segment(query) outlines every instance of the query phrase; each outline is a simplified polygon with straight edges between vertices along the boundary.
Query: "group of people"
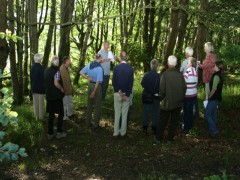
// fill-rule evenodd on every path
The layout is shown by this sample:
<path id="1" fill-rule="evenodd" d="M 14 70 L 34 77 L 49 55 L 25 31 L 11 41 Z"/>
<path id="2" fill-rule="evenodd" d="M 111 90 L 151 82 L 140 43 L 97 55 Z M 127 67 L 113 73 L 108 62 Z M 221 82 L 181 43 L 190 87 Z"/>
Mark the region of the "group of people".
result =
<path id="1" fill-rule="evenodd" d="M 186 59 L 182 64 L 180 70 L 176 68 L 177 63 L 177 59 L 174 55 L 168 56 L 168 69 L 159 74 L 158 71 L 159 64 L 157 60 L 153 59 L 150 63 L 151 71 L 145 74 L 141 82 L 143 89 L 142 98 L 144 110 L 143 115 L 143 132 L 148 133 L 149 120 L 150 114 L 152 118 L 152 131 L 156 138 L 157 143 L 162 142 L 165 129 L 170 120 L 170 125 L 168 129 L 167 142 L 173 141 L 180 117 L 181 110 L 183 109 L 182 131 L 187 134 L 193 126 L 193 121 L 194 117 L 198 117 L 198 100 L 197 95 L 198 73 L 198 68 L 202 68 L 203 72 L 203 81 L 205 84 L 206 97 L 207 103 L 205 111 L 205 116 L 209 124 L 209 131 L 212 136 L 216 136 L 219 133 L 216 127 L 217 117 L 217 107 L 220 100 L 221 102 L 221 94 L 223 82 L 222 71 L 222 63 L 216 62 L 216 57 L 213 51 L 213 44 L 209 42 L 203 46 L 207 56 L 201 65 L 193 56 L 193 50 L 190 46 L 185 49 Z M 93 126 L 94 129 L 100 129 L 101 110 L 102 103 L 105 99 L 110 79 L 110 71 L 111 63 L 118 59 L 120 60 L 120 64 L 116 65 L 113 71 L 112 84 L 114 91 L 114 129 L 113 138 L 124 137 L 127 133 L 128 111 L 132 103 L 133 93 L 134 72 L 132 67 L 127 63 L 128 59 L 125 51 L 122 51 L 119 58 L 113 55 L 109 48 L 109 41 L 104 41 L 102 50 L 97 53 L 94 60 L 88 64 L 79 72 L 82 77 L 88 80 L 87 127 Z M 58 69 L 59 63 L 58 56 L 54 56 L 51 61 L 51 66 L 45 69 L 41 66 L 42 54 L 35 54 L 34 59 L 35 63 L 31 68 L 31 88 L 33 97 L 34 111 L 36 118 L 40 119 L 44 119 L 44 94 L 46 94 L 48 118 L 48 139 L 54 138 L 54 130 L 53 126 L 54 122 L 55 114 L 58 114 L 57 132 L 56 138 L 66 137 L 66 133 L 63 130 L 63 121 L 74 116 L 73 105 L 73 89 L 68 68 L 71 64 L 71 60 L 69 56 L 64 57 L 62 65 Z M 92 116 L 94 110 L 94 122 L 92 125 Z"/>
<path id="2" fill-rule="evenodd" d="M 37 119 L 44 120 L 44 98 L 45 94 L 47 103 L 46 106 L 46 110 L 49 114 L 48 119 L 48 139 L 52 139 L 54 136 L 54 124 L 55 114 L 58 114 L 57 131 L 56 138 L 61 138 L 66 137 L 66 132 L 63 131 L 63 120 L 67 120 L 73 116 L 74 116 L 73 105 L 73 89 L 70 76 L 68 69 L 71 63 L 70 57 L 66 56 L 63 58 L 63 62 L 59 69 L 59 59 L 56 55 L 52 58 L 50 67 L 44 69 L 41 65 L 42 58 L 43 58 L 41 54 L 35 54 L 34 57 L 35 64 L 31 68 L 30 73 L 31 87 L 32 97 L 33 95 L 34 114 Z"/>
<path id="3" fill-rule="evenodd" d="M 150 64 L 151 68 L 151 71 L 145 74 L 141 82 L 143 89 L 142 99 L 144 107 L 143 124 L 143 131 L 147 134 L 150 114 L 152 119 L 152 130 L 157 143 L 161 143 L 164 139 L 163 135 L 166 127 L 170 120 L 170 124 L 168 130 L 167 142 L 171 143 L 174 138 L 180 118 L 181 110 L 183 110 L 182 127 L 181 133 L 182 132 L 186 134 L 192 129 L 194 119 L 197 119 L 199 115 L 197 91 L 198 79 L 198 69 L 201 68 L 203 73 L 203 83 L 205 83 L 206 100 L 205 101 L 205 117 L 209 125 L 209 132 L 212 137 L 216 137 L 219 131 L 216 126 L 217 120 L 217 107 L 222 98 L 221 98 L 223 83 L 223 63 L 217 60 L 213 50 L 213 46 L 211 42 L 204 43 L 204 50 L 206 54 L 206 58 L 202 64 L 193 57 L 193 48 L 189 47 L 185 49 L 186 60 L 183 61 L 181 65 L 180 70 L 176 68 L 177 62 L 177 58 L 173 55 L 168 57 L 168 69 L 162 73 L 157 74 L 158 61 L 152 60 Z"/>

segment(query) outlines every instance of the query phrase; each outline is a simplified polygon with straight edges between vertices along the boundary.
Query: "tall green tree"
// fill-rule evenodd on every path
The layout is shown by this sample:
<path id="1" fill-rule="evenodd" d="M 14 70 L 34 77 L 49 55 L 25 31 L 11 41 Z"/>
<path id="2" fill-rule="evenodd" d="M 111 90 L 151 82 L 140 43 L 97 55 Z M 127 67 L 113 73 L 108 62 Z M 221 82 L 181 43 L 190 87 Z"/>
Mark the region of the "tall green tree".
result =
<path id="1" fill-rule="evenodd" d="M 13 92 L 13 96 L 14 104 L 18 104 L 16 105 L 22 104 L 23 100 L 22 88 L 21 88 L 18 77 L 18 74 L 16 60 L 16 54 L 15 43 L 12 38 L 11 40 L 10 38 L 9 42 L 10 50 L 10 69 L 12 82 Z M 9 0 L 8 2 L 8 6 L 9 24 L 9 28 L 12 33 L 14 33 L 14 12 L 14 0 Z"/>
<path id="2" fill-rule="evenodd" d="M 60 38 L 58 55 L 60 60 L 60 65 L 64 56 L 69 56 L 70 54 L 70 33 L 72 26 L 72 20 L 74 8 L 75 1 L 73 0 L 61 0 L 60 20 Z"/>
<path id="3" fill-rule="evenodd" d="M 0 69 L 3 73 L 3 71 L 6 66 L 6 62 L 8 57 L 9 49 L 7 42 L 5 38 L 0 38 Z M 7 28 L 7 0 L 3 0 L 1 1 L 0 10 L 0 34 L 1 32 L 5 33 Z M 0 89 L 2 86 L 2 79 L 0 79 Z"/>

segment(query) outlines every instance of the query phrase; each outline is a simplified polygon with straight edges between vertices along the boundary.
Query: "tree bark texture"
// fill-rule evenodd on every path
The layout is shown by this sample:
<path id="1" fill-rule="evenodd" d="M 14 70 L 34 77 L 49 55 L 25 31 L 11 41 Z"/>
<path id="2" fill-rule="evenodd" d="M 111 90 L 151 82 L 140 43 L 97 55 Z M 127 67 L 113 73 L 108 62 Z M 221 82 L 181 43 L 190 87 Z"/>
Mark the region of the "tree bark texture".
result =
<path id="1" fill-rule="evenodd" d="M 59 56 L 60 64 L 62 63 L 62 60 L 64 56 L 69 56 L 70 54 L 70 38 L 71 24 L 64 25 L 64 23 L 70 22 L 72 21 L 74 6 L 74 0 L 61 0 L 61 20 L 60 35 L 60 39 L 58 55 Z"/>
<path id="2" fill-rule="evenodd" d="M 10 50 L 10 69 L 12 82 L 13 92 L 13 96 L 14 104 L 18 104 L 16 105 L 22 104 L 23 100 L 22 90 L 19 83 L 17 67 L 16 60 L 15 46 L 15 42 L 12 41 L 14 40 L 9 40 Z M 9 28 L 12 33 L 14 33 L 14 0 L 9 0 L 8 2 L 8 6 L 9 24 Z"/>
<path id="3" fill-rule="evenodd" d="M 89 12 L 87 20 L 88 24 L 87 29 L 85 33 L 82 49 L 82 51 L 80 53 L 80 58 L 81 58 L 80 62 L 80 66 L 77 72 L 76 73 L 74 80 L 74 83 L 77 84 L 79 80 L 80 74 L 79 76 L 79 72 L 84 65 L 85 64 L 87 48 L 88 46 L 88 40 L 92 30 L 92 21 L 94 6 L 94 0 L 89 0 L 88 3 L 88 8 Z"/>
<path id="4" fill-rule="evenodd" d="M 29 54 L 29 35 L 28 33 L 24 33 L 24 57 L 23 74 L 24 74 L 23 81 L 23 92 L 26 96 L 29 92 L 29 87 L 28 89 L 29 79 L 28 70 Z M 29 20 L 28 22 L 29 17 L 29 15 L 28 17 L 29 11 L 28 0 L 26 0 L 25 5 L 25 23 L 26 25 L 24 27 L 24 31 L 27 32 L 28 32 L 29 28 L 27 24 L 28 24 Z"/>
<path id="5" fill-rule="evenodd" d="M 9 49 L 8 44 L 5 38 L 3 39 L 0 38 L 0 55 L 1 53 L 0 58 L 0 69 L 3 73 L 3 71 L 6 66 L 6 62 L 8 57 Z M 7 0 L 3 0 L 1 1 L 0 12 L 0 32 L 4 32 L 4 34 L 7 28 Z M 2 86 L 2 79 L 0 79 L 0 89 Z"/>
<path id="6" fill-rule="evenodd" d="M 179 15 L 180 17 L 180 22 L 178 35 L 178 39 L 175 53 L 177 56 L 181 56 L 183 52 L 183 45 L 186 35 L 186 30 L 188 22 L 188 12 L 187 14 L 189 7 L 189 0 L 181 0 L 180 3 L 181 8 L 180 11 Z"/>
<path id="7" fill-rule="evenodd" d="M 208 0 L 201 0 L 200 11 L 200 15 L 198 21 L 198 27 L 196 36 L 194 46 L 195 51 L 193 52 L 197 52 L 195 54 L 196 59 L 202 62 L 204 58 L 203 49 L 203 47 L 205 40 L 207 29 L 203 21 L 205 20 L 203 18 L 208 6 Z"/>
<path id="8" fill-rule="evenodd" d="M 178 1 L 176 0 L 171 0 L 172 4 L 171 10 L 171 14 L 169 30 L 168 38 L 167 42 L 166 47 L 164 58 L 164 65 L 166 68 L 167 64 L 167 60 L 169 56 L 173 54 L 173 51 L 176 43 L 176 39 L 178 34 L 179 25 L 179 21 L 178 14 L 179 10 L 177 9 L 177 5 Z"/>
<path id="9" fill-rule="evenodd" d="M 34 64 L 34 54 L 38 53 L 38 38 L 37 21 L 37 12 L 38 0 L 28 0 L 29 8 L 28 6 L 29 14 L 29 29 L 30 47 L 30 54 L 31 64 Z"/>
<path id="10" fill-rule="evenodd" d="M 50 21 L 51 25 L 49 27 L 47 37 L 46 44 L 44 50 L 44 55 L 42 63 L 43 67 L 47 68 L 46 67 L 48 66 L 49 58 L 52 47 L 51 44 L 52 46 L 52 41 L 54 33 L 54 27 L 53 23 L 54 24 L 56 20 L 56 0 L 52 0 L 51 3 L 52 1 L 50 16 Z"/>

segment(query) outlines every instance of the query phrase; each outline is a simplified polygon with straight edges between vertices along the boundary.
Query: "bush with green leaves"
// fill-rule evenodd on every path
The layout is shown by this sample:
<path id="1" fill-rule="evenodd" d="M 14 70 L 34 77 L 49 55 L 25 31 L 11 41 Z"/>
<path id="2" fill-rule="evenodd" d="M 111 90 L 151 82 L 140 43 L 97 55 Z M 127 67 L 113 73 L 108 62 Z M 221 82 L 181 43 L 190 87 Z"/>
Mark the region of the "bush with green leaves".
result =
<path id="1" fill-rule="evenodd" d="M 25 148 L 19 147 L 19 145 L 9 142 L 4 143 L 4 137 L 8 128 L 10 128 L 18 125 L 17 118 L 17 113 L 11 110 L 11 108 L 13 101 L 12 97 L 10 96 L 7 88 L 2 88 L 0 91 L 1 91 L 3 95 L 4 96 L 0 98 L 0 162 L 4 161 L 5 160 L 18 160 L 19 156 L 23 157 L 27 157 L 27 154 Z M 4 77 L 3 76 L 0 69 L 0 78 Z"/>

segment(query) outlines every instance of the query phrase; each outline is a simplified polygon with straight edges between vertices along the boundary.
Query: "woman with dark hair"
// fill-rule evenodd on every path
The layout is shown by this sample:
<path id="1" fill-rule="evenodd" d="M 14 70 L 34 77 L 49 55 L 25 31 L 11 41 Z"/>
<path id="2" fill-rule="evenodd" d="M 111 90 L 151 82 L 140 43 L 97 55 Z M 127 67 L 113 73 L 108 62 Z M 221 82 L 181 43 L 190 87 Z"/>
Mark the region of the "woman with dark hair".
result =
<path id="1" fill-rule="evenodd" d="M 209 85 L 210 89 L 210 93 L 207 106 L 206 107 L 205 112 L 205 116 L 208 122 L 209 126 L 209 130 L 211 137 L 215 137 L 218 133 L 219 132 L 216 126 L 217 120 L 217 108 L 220 101 L 221 103 L 222 97 L 223 78 L 223 65 L 222 61 L 217 61 L 219 62 L 216 62 L 214 69 L 213 67 L 214 72 L 210 80 Z"/>

